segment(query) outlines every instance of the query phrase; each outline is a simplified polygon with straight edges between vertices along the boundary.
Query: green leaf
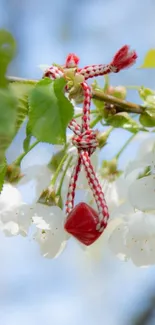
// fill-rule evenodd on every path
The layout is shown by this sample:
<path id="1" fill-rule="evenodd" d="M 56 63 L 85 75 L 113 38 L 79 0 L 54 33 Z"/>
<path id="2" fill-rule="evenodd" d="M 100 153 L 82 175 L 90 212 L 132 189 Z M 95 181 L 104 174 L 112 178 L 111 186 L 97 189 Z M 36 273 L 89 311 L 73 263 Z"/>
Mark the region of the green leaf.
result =
<path id="1" fill-rule="evenodd" d="M 32 137 L 32 135 L 29 128 L 29 126 L 27 123 L 26 130 L 26 137 L 23 142 L 23 146 L 24 152 L 27 152 L 29 150 L 30 144 Z"/>
<path id="2" fill-rule="evenodd" d="M 36 86 L 33 90 L 29 98 L 29 122 L 28 124 L 32 134 L 34 136 L 41 142 L 46 142 L 54 144 L 63 144 L 66 140 L 66 129 L 68 124 L 73 117 L 74 112 L 73 107 L 69 100 L 65 96 L 63 92 L 66 83 L 63 78 L 55 80 L 54 81 L 46 78 L 38 82 Z"/>
<path id="3" fill-rule="evenodd" d="M 13 37 L 8 31 L 1 29 L 0 32 L 0 87 L 2 87 L 2 88 L 7 86 L 7 81 L 5 77 L 9 63 L 11 62 L 15 54 L 16 50 L 16 45 L 15 41 Z"/>
<path id="4" fill-rule="evenodd" d="M 118 113 L 106 119 L 106 122 L 110 125 L 116 128 L 122 128 L 127 130 L 133 133 L 139 132 L 138 131 L 143 129 L 144 130 L 139 124 L 128 115 L 128 113 L 124 112 L 120 112 L 122 113 Z"/>
<path id="5" fill-rule="evenodd" d="M 4 159 L 0 164 L 0 194 L 3 188 L 4 181 L 7 167 L 6 159 L 4 157 Z"/>
<path id="6" fill-rule="evenodd" d="M 150 49 L 147 53 L 144 59 L 142 66 L 139 68 L 155 68 L 155 49 Z"/>
<path id="7" fill-rule="evenodd" d="M 142 125 L 146 127 L 154 127 L 155 125 L 155 110 L 148 110 L 146 111 L 140 115 L 140 116 L 139 120 Z"/>
<path id="8" fill-rule="evenodd" d="M 16 126 L 16 132 L 17 132 L 28 115 L 28 97 L 34 86 L 33 84 L 28 82 L 26 83 L 16 82 L 14 82 L 10 84 L 10 88 L 17 99 L 18 101 L 17 113 Z"/>
<path id="9" fill-rule="evenodd" d="M 15 133 L 16 118 L 17 108 L 17 102 L 11 91 L 7 89 L 0 89 L 0 163 L 4 160 L 5 151 L 11 143 Z"/>

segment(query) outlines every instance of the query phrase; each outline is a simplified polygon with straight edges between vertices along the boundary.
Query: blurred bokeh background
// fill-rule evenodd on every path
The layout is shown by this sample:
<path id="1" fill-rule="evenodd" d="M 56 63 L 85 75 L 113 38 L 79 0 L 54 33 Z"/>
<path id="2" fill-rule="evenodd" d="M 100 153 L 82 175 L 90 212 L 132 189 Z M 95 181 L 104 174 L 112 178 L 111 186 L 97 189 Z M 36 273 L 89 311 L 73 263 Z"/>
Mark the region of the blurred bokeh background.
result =
<path id="1" fill-rule="evenodd" d="M 26 238 L 6 238 L 0 234 L 0 325 L 79 325 L 94 325 L 98 324 L 111 325 L 148 325 L 155 324 L 155 318 L 153 318 L 152 304 L 154 304 L 155 286 L 155 267 L 137 269 L 131 262 L 121 262 L 111 254 L 105 246 L 103 250 L 102 258 L 98 260 L 89 258 L 75 242 L 71 241 L 63 254 L 57 260 L 47 260 L 40 256 L 38 247 Z M 75 52 L 80 58 L 80 66 L 98 63 L 108 63 L 116 51 L 124 44 L 128 44 L 138 52 L 138 60 L 136 66 L 111 77 L 111 84 L 116 85 L 142 85 L 155 88 L 155 75 L 153 70 L 143 70 L 137 69 L 141 64 L 146 53 L 151 48 L 155 48 L 155 0 L 132 0 L 128 1 L 118 0 L 0 0 L 0 28 L 5 28 L 12 32 L 17 41 L 18 49 L 16 58 L 10 69 L 9 74 L 27 78 L 41 78 L 42 73 L 38 66 L 42 64 L 50 64 L 55 62 L 63 65 L 66 55 L 70 52 Z M 110 138 L 109 144 L 104 151 L 104 158 L 110 159 L 129 135 L 126 131 L 115 131 Z M 23 132 L 22 130 L 8 152 L 8 156 L 10 160 L 14 159 L 22 149 Z M 134 141 L 134 146 L 128 148 L 123 155 L 120 162 L 123 167 L 129 159 L 134 158 L 138 145 L 143 140 L 143 136 Z M 45 147 L 38 150 L 38 160 L 49 155 L 49 149 Z M 128 98 L 133 101 L 138 101 L 137 93 L 132 90 L 128 94 Z M 100 78 L 101 85 L 104 79 Z M 32 154 L 28 159 L 33 159 Z"/>

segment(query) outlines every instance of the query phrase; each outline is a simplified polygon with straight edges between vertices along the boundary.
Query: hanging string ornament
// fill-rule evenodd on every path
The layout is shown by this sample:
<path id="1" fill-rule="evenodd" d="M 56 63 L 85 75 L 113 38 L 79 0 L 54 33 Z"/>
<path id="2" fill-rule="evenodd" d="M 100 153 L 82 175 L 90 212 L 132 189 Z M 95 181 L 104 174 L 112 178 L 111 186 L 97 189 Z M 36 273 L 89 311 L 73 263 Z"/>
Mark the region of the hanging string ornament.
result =
<path id="1" fill-rule="evenodd" d="M 48 77 L 52 79 L 62 78 L 63 77 L 70 81 L 72 77 L 72 82 L 68 82 L 65 90 L 69 93 L 70 96 L 74 94 L 78 90 L 74 81 L 76 80 L 83 96 L 83 113 L 81 127 L 73 118 L 68 126 L 74 133 L 72 140 L 73 145 L 77 148 L 78 157 L 77 162 L 72 172 L 70 179 L 66 204 L 66 212 L 67 216 L 65 222 L 64 227 L 67 232 L 75 237 L 82 243 L 87 246 L 92 244 L 100 237 L 107 225 L 109 216 L 108 209 L 104 196 L 104 194 L 97 178 L 91 162 L 90 157 L 97 147 L 98 146 L 97 137 L 97 132 L 91 129 L 90 128 L 90 116 L 91 94 L 91 89 L 87 83 L 86 80 L 90 78 L 104 75 L 112 72 L 117 73 L 121 70 L 129 67 L 133 65 L 137 59 L 137 55 L 135 51 L 130 51 L 129 46 L 125 45 L 117 52 L 110 64 L 104 65 L 103 64 L 87 66 L 83 68 L 78 68 L 79 58 L 73 54 L 68 55 L 64 66 L 50 66 L 45 72 L 43 77 Z M 78 177 L 82 164 L 84 168 L 88 182 L 94 196 L 98 210 L 97 212 L 87 204 L 83 202 L 80 203 L 74 207 L 75 190 Z"/>

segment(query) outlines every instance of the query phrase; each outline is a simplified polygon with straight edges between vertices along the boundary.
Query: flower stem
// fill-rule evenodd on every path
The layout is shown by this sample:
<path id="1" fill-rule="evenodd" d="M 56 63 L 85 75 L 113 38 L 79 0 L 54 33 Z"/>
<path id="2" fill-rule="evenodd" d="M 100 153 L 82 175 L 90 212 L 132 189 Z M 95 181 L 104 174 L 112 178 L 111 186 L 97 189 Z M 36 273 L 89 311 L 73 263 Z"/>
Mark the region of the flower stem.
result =
<path id="1" fill-rule="evenodd" d="M 119 158 L 122 153 L 126 148 L 128 145 L 133 139 L 137 134 L 138 133 L 134 133 L 125 143 L 119 151 L 115 156 L 114 158 L 116 159 L 120 159 Z"/>
<path id="2" fill-rule="evenodd" d="M 107 75 L 104 76 L 105 81 L 104 86 L 104 92 L 106 92 L 109 86 L 109 76 Z"/>
<path id="3" fill-rule="evenodd" d="M 68 156 L 68 153 L 66 153 L 63 157 L 55 172 L 51 181 L 51 184 L 49 185 L 54 186 L 58 176 L 62 168 L 64 163 L 66 160 Z"/>
<path id="4" fill-rule="evenodd" d="M 29 152 L 40 142 L 37 140 L 29 147 L 28 151 L 22 153 L 13 163 L 14 164 L 18 166 L 20 166 L 20 164 L 22 160 L 27 154 Z"/>
<path id="5" fill-rule="evenodd" d="M 68 160 L 68 161 L 62 175 L 59 185 L 56 195 L 61 195 L 61 191 L 64 179 L 67 171 L 73 158 L 72 155 Z"/>
<path id="6" fill-rule="evenodd" d="M 110 127 L 105 131 L 108 137 L 110 134 L 114 129 L 114 127 L 110 126 L 112 127 Z"/>
<path id="7" fill-rule="evenodd" d="M 7 76 L 7 80 L 11 83 L 16 82 L 23 83 L 21 84 L 25 83 L 34 84 L 35 85 L 39 80 L 28 79 L 17 77 L 11 76 Z"/>

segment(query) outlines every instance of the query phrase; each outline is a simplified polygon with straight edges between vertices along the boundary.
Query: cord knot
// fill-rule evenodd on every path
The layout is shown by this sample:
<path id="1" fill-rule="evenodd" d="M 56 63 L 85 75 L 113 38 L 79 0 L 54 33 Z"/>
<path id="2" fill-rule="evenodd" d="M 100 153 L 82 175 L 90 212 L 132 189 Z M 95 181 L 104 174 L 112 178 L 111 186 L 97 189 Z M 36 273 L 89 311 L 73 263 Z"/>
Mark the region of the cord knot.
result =
<path id="1" fill-rule="evenodd" d="M 87 150 L 90 155 L 94 152 L 98 145 L 97 136 L 97 131 L 91 130 L 93 129 L 89 129 L 83 132 L 79 135 L 77 135 L 73 136 L 72 141 L 73 145 L 78 149 L 78 151 L 84 150 L 85 151 Z"/>

